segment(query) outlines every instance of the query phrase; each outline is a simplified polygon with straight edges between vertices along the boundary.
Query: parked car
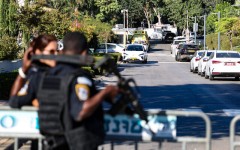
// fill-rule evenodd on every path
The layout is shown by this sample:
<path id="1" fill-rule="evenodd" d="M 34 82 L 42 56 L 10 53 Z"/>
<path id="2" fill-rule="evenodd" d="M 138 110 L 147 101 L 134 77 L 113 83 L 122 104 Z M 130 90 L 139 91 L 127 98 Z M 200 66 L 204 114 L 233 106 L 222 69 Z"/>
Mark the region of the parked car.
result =
<path id="1" fill-rule="evenodd" d="M 205 73 L 206 64 L 208 60 L 210 55 L 211 55 L 212 52 L 214 52 L 214 50 L 205 50 L 202 55 L 200 61 L 199 59 L 198 68 L 198 75 L 201 75 L 203 77 Z"/>
<path id="2" fill-rule="evenodd" d="M 208 78 L 213 81 L 214 77 L 235 77 L 236 80 L 239 80 L 240 74 L 240 55 L 238 52 L 234 51 L 229 51 L 215 50 L 210 56 L 208 61 L 206 65 L 205 76 L 205 78 Z"/>
<path id="3" fill-rule="evenodd" d="M 174 54 L 175 57 L 177 54 L 177 52 L 178 48 L 177 48 L 180 43 L 186 43 L 186 40 L 184 39 L 180 39 L 182 40 L 173 40 L 173 43 L 171 45 L 171 54 Z"/>
<path id="4" fill-rule="evenodd" d="M 97 53 L 113 53 L 117 52 L 122 54 L 124 50 L 124 47 L 118 44 L 114 43 L 101 43 L 103 44 L 99 44 L 97 48 L 96 48 L 94 52 Z"/>
<path id="5" fill-rule="evenodd" d="M 204 50 L 199 50 L 195 52 L 190 62 L 190 72 L 196 73 L 198 70 L 198 66 L 199 60 L 200 60 L 202 55 L 204 52 Z"/>
<path id="6" fill-rule="evenodd" d="M 147 63 L 147 52 L 143 45 L 141 44 L 131 44 L 127 45 L 125 50 L 123 54 L 123 62 L 133 61 L 137 61 L 137 60 L 142 62 L 143 63 Z"/>
<path id="7" fill-rule="evenodd" d="M 179 49 L 177 53 L 176 58 L 177 61 L 188 60 L 188 61 L 191 60 L 191 59 L 196 51 L 200 49 L 199 48 L 198 45 L 191 43 L 186 43 L 182 44 L 179 44 L 178 50 Z"/>
<path id="8" fill-rule="evenodd" d="M 165 43 L 169 43 L 173 42 L 174 38 L 176 35 L 174 33 L 170 32 L 170 34 L 168 31 L 164 37 L 164 39 L 163 39 Z"/>

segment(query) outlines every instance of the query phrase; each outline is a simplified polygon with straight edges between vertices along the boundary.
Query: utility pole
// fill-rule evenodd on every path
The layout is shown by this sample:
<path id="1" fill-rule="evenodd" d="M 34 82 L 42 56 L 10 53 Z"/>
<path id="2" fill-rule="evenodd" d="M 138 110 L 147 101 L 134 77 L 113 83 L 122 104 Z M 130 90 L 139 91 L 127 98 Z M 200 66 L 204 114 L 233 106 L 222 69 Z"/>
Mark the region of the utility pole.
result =
<path id="1" fill-rule="evenodd" d="M 221 43 L 220 36 L 220 30 L 218 33 L 218 50 L 220 50 L 220 41 Z M 218 13 L 218 24 L 220 24 L 220 10 Z"/>
<path id="2" fill-rule="evenodd" d="M 196 35 L 197 29 L 197 25 L 196 21 L 197 17 L 195 15 L 195 19 L 194 30 L 194 39 L 196 45 Z"/>
<path id="3" fill-rule="evenodd" d="M 188 9 L 187 11 L 187 28 L 185 33 L 186 35 L 186 39 L 187 43 L 188 43 L 190 39 L 189 38 L 189 34 L 188 21 Z"/>
<path id="4" fill-rule="evenodd" d="M 204 14 L 204 50 L 206 50 L 206 14 Z"/>

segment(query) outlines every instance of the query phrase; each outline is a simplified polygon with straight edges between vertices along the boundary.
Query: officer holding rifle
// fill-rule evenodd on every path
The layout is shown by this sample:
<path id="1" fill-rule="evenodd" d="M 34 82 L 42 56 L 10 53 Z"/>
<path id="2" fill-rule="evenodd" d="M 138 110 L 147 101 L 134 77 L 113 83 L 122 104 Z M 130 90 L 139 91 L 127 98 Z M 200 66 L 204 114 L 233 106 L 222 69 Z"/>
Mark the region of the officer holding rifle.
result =
<path id="1" fill-rule="evenodd" d="M 28 88 L 36 87 L 30 94 L 34 95 L 38 100 L 39 104 L 39 111 L 38 111 L 40 127 L 40 131 L 47 139 L 44 141 L 45 149 L 68 150 L 66 149 L 77 150 L 97 150 L 98 146 L 104 143 L 104 132 L 102 102 L 107 99 L 111 101 L 119 92 L 119 87 L 110 85 L 103 90 L 97 91 L 92 78 L 88 73 L 81 69 L 81 66 L 68 63 L 58 62 L 55 67 L 43 73 L 38 73 L 34 75 L 28 85 Z M 86 37 L 81 32 L 71 32 L 66 34 L 63 40 L 64 49 L 62 51 L 62 55 L 77 55 L 86 56 L 88 47 Z M 30 104 L 34 100 L 28 96 L 29 98 L 24 100 L 25 104 L 21 102 L 21 106 Z M 12 103 L 20 103 L 16 101 Z"/>

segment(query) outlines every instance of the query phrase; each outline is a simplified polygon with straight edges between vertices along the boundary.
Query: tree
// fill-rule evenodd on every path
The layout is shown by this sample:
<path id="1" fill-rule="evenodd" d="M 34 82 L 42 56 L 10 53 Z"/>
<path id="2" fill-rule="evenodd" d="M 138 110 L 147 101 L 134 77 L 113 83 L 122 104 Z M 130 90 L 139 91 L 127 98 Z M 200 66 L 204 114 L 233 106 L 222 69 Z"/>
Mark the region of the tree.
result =
<path id="1" fill-rule="evenodd" d="M 121 11 L 121 4 L 120 6 L 116 0 L 94 0 L 95 2 L 95 4 L 98 8 L 99 13 L 96 16 L 96 18 L 104 22 L 108 22 L 112 24 L 112 25 L 116 23 L 117 21 L 117 17 L 118 19 L 117 14 L 119 14 Z"/>
<path id="2" fill-rule="evenodd" d="M 162 1 L 164 0 L 152 0 L 153 5 L 153 9 L 155 13 L 156 17 L 157 15 L 158 20 L 158 24 L 161 24 L 161 13 L 162 15 L 164 11 L 164 7 L 166 7 L 164 2 Z"/>
<path id="3" fill-rule="evenodd" d="M 214 10 L 208 15 L 207 20 L 207 31 L 208 33 L 212 33 L 216 32 L 217 28 L 218 28 L 217 24 L 218 20 L 216 13 L 220 12 L 221 16 L 221 21 L 224 18 L 226 18 L 234 16 L 237 14 L 237 8 L 232 7 L 230 3 L 226 2 L 222 2 L 222 3 L 217 4 Z"/>

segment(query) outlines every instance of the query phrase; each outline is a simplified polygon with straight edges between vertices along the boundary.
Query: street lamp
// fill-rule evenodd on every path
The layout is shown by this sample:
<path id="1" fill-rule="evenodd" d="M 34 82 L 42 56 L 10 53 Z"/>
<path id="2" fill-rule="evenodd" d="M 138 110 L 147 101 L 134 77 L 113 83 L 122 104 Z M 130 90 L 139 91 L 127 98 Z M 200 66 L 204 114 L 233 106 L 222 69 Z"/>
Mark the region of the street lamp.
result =
<path id="1" fill-rule="evenodd" d="M 124 45 L 126 45 L 126 40 L 128 40 L 128 13 L 128 9 L 125 9 L 121 10 L 121 13 L 123 13 L 124 23 L 124 38 L 123 36 L 124 41 Z M 126 22 L 125 24 L 126 21 L 127 20 L 127 31 L 125 30 L 126 26 Z M 127 19 L 126 19 L 126 18 L 127 18 Z"/>
<path id="2" fill-rule="evenodd" d="M 190 18 L 194 18 L 193 33 L 194 31 L 194 41 L 196 45 L 196 36 L 197 28 L 197 24 L 196 19 L 197 21 L 197 16 L 193 17 Z"/>
<path id="3" fill-rule="evenodd" d="M 220 50 L 220 30 L 218 33 L 218 50 Z M 218 23 L 220 23 L 220 11 L 217 13 L 211 13 L 213 14 L 217 14 L 218 16 Z"/>
<path id="4" fill-rule="evenodd" d="M 206 15 L 202 15 L 204 16 L 200 16 L 190 17 L 195 19 L 195 23 L 194 28 L 195 26 L 195 32 L 194 30 L 195 34 L 195 44 L 196 42 L 196 29 L 197 31 L 196 27 L 197 29 L 196 25 L 197 27 L 196 23 L 196 19 L 197 17 L 202 18 L 204 18 L 204 50 L 206 50 Z"/>
<path id="5" fill-rule="evenodd" d="M 127 24 L 127 31 L 128 29 L 128 9 L 125 9 L 121 10 L 121 13 L 123 13 L 124 23 L 124 30 L 126 27 Z M 125 24 L 125 22 L 126 22 L 126 23 Z"/>

